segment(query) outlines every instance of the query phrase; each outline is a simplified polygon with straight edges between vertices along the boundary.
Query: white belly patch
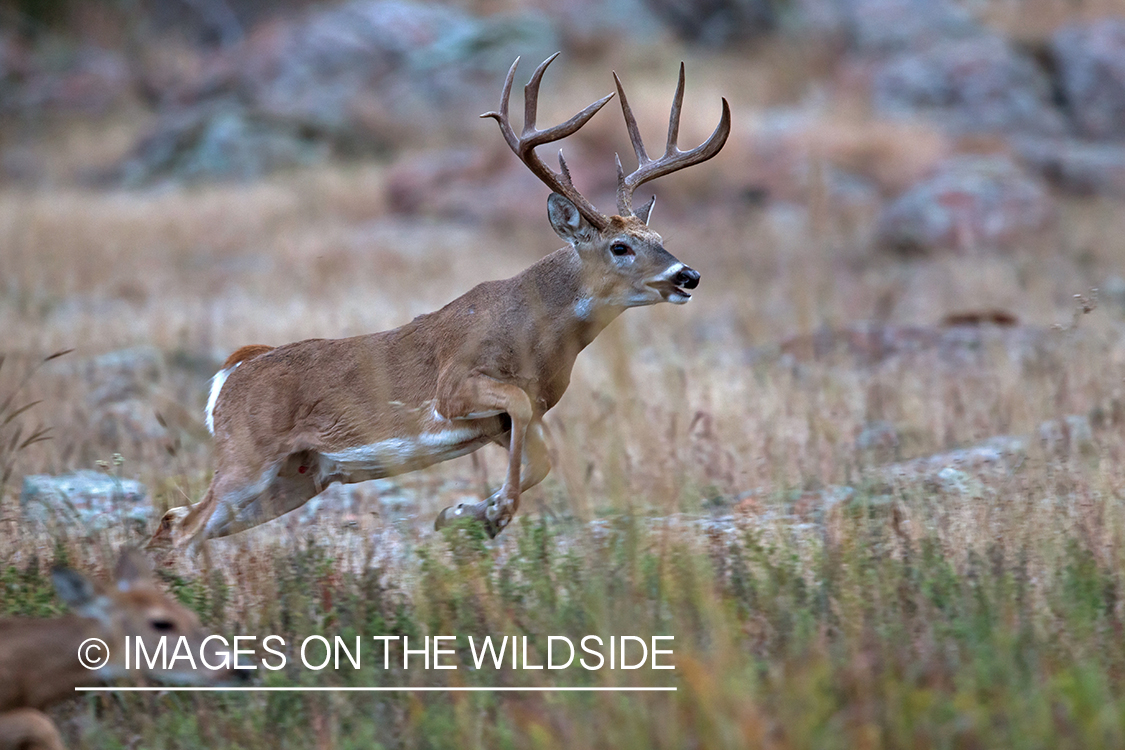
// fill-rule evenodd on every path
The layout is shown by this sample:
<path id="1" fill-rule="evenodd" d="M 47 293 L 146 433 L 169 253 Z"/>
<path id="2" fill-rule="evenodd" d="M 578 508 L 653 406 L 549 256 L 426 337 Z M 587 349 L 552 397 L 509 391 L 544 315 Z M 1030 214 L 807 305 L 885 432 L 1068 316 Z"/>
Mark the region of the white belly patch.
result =
<path id="1" fill-rule="evenodd" d="M 354 482 L 363 479 L 384 477 L 417 469 L 469 453 L 487 442 L 489 438 L 481 430 L 468 427 L 451 427 L 440 431 L 422 433 L 415 436 L 389 439 L 375 443 L 320 454 L 321 459 L 319 472 L 322 478 L 352 478 Z"/>

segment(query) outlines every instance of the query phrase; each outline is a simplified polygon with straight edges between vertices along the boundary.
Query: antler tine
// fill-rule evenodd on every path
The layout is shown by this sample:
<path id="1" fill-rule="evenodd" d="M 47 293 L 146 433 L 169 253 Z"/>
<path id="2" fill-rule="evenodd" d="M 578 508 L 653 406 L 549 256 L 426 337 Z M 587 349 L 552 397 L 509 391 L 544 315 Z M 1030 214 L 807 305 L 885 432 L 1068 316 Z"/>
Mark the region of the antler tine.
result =
<path id="1" fill-rule="evenodd" d="M 562 52 L 557 52 L 545 60 L 536 68 L 524 89 L 525 111 L 523 135 L 527 135 L 535 132 L 538 96 L 542 78 L 547 68 Z"/>
<path id="2" fill-rule="evenodd" d="M 685 65 L 681 61 L 677 87 L 674 97 L 670 115 L 667 143 L 665 153 L 666 157 L 673 155 L 679 151 L 677 144 L 685 84 Z"/>
<path id="3" fill-rule="evenodd" d="M 516 70 L 521 58 L 518 55 L 509 70 L 502 91 L 499 111 L 491 111 L 481 114 L 480 118 L 491 118 L 497 120 L 505 140 L 514 151 L 518 148 L 518 139 L 510 124 L 509 108 L 510 96 Z"/>
<path id="4" fill-rule="evenodd" d="M 632 145 L 639 164 L 643 165 L 651 161 L 648 156 L 634 116 L 629 105 L 621 82 L 617 74 L 613 71 L 613 76 Z"/>
<path id="5" fill-rule="evenodd" d="M 543 162 L 535 151 L 538 146 L 561 139 L 575 132 L 588 122 L 612 97 L 612 93 L 595 102 L 561 124 L 542 130 L 536 128 L 537 107 L 540 84 L 545 70 L 561 53 L 556 53 L 539 65 L 524 88 L 525 107 L 524 128 L 518 137 L 510 123 L 509 99 L 519 58 L 513 63 L 505 82 L 499 111 L 488 112 L 480 116 L 497 120 L 505 140 L 516 154 L 532 172 L 552 190 L 568 198 L 586 219 L 601 230 L 608 225 L 608 218 L 597 210 L 574 186 L 567 166 L 560 150 L 559 157 L 561 172 L 556 173 Z"/>
<path id="6" fill-rule="evenodd" d="M 544 130 L 536 130 L 530 133 L 525 131 L 523 138 L 525 143 L 533 148 L 543 144 L 559 140 L 572 134 L 584 126 L 614 95 L 610 94 L 588 106 L 568 120 L 560 124 Z"/>
<path id="7" fill-rule="evenodd" d="M 726 99 L 722 98 L 722 112 L 719 124 L 709 138 L 702 144 L 688 151 L 681 151 L 677 145 L 685 84 L 684 64 L 681 63 L 678 83 L 672 106 L 669 122 L 668 139 L 664 155 L 655 161 L 645 155 L 635 120 L 625 101 L 625 97 L 618 77 L 614 76 L 623 105 L 627 127 L 638 158 L 638 168 L 631 174 L 625 177 L 619 165 L 618 206 L 624 210 L 631 210 L 632 194 L 640 185 L 657 178 L 705 161 L 715 156 L 725 144 L 730 132 L 730 109 Z"/>

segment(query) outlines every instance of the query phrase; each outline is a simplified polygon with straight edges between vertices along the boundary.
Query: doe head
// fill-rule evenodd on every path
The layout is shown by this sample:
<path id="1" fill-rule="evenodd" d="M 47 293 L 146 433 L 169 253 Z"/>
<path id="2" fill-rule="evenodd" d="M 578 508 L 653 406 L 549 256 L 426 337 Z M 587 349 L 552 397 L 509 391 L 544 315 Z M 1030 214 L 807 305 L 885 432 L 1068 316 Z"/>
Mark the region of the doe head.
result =
<path id="1" fill-rule="evenodd" d="M 96 621 L 98 636 L 109 650 L 108 662 L 96 671 L 104 679 L 141 674 L 162 682 L 185 684 L 207 684 L 242 679 L 245 672 L 223 663 L 223 652 L 216 641 L 205 642 L 209 634 L 201 625 L 195 613 L 177 602 L 158 587 L 147 559 L 138 551 L 130 549 L 122 553 L 116 565 L 114 584 L 106 586 L 68 568 L 57 568 L 51 573 L 55 587 L 64 602 L 81 617 Z M 163 648 L 167 656 L 155 660 L 155 666 L 137 658 L 137 640 L 142 643 L 149 660 Z M 87 656 L 96 663 L 103 654 L 92 652 Z M 130 652 L 127 670 L 126 652 L 127 642 Z"/>

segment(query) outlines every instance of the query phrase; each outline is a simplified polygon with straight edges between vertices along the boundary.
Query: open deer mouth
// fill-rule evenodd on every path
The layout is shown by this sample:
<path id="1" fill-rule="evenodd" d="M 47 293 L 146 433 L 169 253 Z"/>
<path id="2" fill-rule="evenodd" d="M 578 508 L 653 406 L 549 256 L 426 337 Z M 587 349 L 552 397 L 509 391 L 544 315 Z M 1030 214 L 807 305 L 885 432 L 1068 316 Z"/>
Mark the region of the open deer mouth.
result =
<path id="1" fill-rule="evenodd" d="M 675 304 L 681 304 L 685 303 L 691 299 L 691 293 L 683 286 L 678 285 L 670 280 L 662 280 L 658 282 L 648 285 L 660 292 L 665 301 Z"/>

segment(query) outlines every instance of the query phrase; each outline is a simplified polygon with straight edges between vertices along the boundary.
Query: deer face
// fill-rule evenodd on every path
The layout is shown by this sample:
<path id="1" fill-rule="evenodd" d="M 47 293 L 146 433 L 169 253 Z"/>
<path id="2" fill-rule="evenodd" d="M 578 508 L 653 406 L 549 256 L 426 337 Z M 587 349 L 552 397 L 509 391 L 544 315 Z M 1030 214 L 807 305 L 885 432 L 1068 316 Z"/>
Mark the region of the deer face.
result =
<path id="1" fill-rule="evenodd" d="M 556 193 L 548 199 L 548 215 L 555 232 L 576 250 L 582 262 L 585 288 L 589 290 L 593 301 L 606 306 L 624 308 L 650 305 L 664 301 L 683 305 L 691 299 L 690 290 L 698 286 L 700 274 L 681 262 L 664 248 L 661 236 L 647 226 L 652 204 L 629 217 L 609 216 L 608 226 L 602 231 L 591 225 L 568 199 Z"/>
<path id="2" fill-rule="evenodd" d="M 110 661 L 103 669 L 103 677 L 117 677 L 142 671 L 145 675 L 164 682 L 193 684 L 223 682 L 242 678 L 247 674 L 224 665 L 224 653 L 215 640 L 205 643 L 208 633 L 201 626 L 195 614 L 172 599 L 155 585 L 147 560 L 136 551 L 128 550 L 121 555 L 116 568 L 114 586 L 104 586 L 70 569 L 57 569 L 53 575 L 55 585 L 62 599 L 80 616 L 97 621 L 101 632 L 97 635 L 109 645 Z M 155 660 L 155 668 L 138 657 L 137 640 L 143 644 L 146 658 Z M 126 636 L 129 636 L 130 670 L 125 669 Z M 153 659 L 163 649 L 166 656 Z"/>

